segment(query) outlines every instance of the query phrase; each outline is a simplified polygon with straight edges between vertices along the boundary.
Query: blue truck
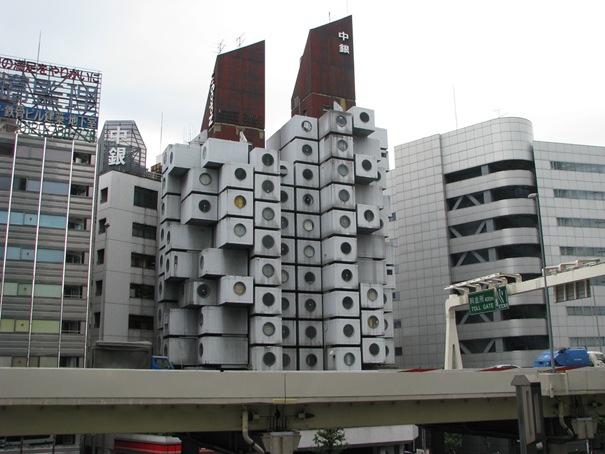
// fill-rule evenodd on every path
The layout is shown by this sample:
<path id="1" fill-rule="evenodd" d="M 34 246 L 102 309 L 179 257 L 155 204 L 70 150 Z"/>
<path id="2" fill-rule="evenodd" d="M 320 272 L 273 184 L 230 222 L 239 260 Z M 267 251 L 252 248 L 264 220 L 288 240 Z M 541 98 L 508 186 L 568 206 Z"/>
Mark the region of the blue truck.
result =
<path id="1" fill-rule="evenodd" d="M 585 348 L 562 348 L 554 351 L 554 362 L 556 367 L 585 367 L 589 366 L 600 367 L 605 367 L 604 354 L 596 351 L 589 351 Z M 538 368 L 550 367 L 550 360 L 551 358 L 550 351 L 547 350 L 540 353 L 536 359 L 534 360 L 533 367 L 540 367 Z"/>

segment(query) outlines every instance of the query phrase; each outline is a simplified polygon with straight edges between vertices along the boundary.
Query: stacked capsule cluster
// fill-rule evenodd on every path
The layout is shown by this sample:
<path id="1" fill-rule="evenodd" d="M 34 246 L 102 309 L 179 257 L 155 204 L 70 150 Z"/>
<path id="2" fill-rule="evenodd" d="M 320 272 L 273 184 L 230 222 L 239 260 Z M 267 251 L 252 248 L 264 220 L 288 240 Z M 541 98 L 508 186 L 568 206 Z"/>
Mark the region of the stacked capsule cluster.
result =
<path id="1" fill-rule="evenodd" d="M 170 145 L 163 154 L 161 215 L 159 227 L 157 349 L 176 364 L 186 367 L 247 368 L 258 370 L 357 370 L 393 362 L 392 297 L 394 286 L 393 264 L 387 257 L 386 218 L 390 212 L 385 190 L 387 168 L 386 131 L 374 127 L 374 111 L 355 107 L 346 112 L 328 111 L 319 119 L 296 115 L 267 141 L 267 148 L 250 149 L 246 143 L 204 137 L 187 145 Z"/>

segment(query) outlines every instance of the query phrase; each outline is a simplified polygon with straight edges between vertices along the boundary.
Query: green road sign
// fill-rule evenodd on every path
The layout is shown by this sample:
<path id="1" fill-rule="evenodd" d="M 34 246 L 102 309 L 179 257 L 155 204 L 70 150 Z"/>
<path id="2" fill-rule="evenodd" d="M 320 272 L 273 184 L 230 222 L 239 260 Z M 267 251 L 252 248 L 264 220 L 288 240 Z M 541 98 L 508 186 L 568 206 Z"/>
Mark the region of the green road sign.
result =
<path id="1" fill-rule="evenodd" d="M 469 311 L 471 315 L 492 312 L 496 310 L 508 309 L 509 305 L 506 287 L 498 287 L 477 292 L 469 293 L 468 297 L 469 307 Z"/>

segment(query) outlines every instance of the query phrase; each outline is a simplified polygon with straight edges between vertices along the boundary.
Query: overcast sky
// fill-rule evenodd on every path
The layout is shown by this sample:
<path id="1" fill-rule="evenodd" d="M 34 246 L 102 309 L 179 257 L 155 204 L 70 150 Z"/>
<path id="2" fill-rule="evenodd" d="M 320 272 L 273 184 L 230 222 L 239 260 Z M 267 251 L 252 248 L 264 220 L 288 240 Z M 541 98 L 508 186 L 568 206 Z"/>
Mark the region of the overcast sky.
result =
<path id="1" fill-rule="evenodd" d="M 236 37 L 243 35 L 244 45 L 266 39 L 266 132 L 270 135 L 288 120 L 291 93 L 309 29 L 353 13 L 357 105 L 375 109 L 379 125 L 388 128 L 390 146 L 457 128 L 453 92 L 455 86 L 458 127 L 465 126 L 503 115 L 523 116 L 533 122 L 535 139 L 605 145 L 605 69 L 603 20 L 605 16 L 605 1 L 572 1 L 383 1 L 334 0 L 272 1 L 224 1 L 44 0 L 2 2 L 0 54 L 35 59 L 39 34 L 42 30 L 40 61 L 99 70 L 103 73 L 101 120 L 133 119 L 137 122 L 148 148 L 148 164 L 152 164 L 160 150 L 160 117 L 164 114 L 163 145 L 189 139 L 199 131 L 209 84 L 219 41 L 223 40 L 226 52 L 236 47 Z"/>

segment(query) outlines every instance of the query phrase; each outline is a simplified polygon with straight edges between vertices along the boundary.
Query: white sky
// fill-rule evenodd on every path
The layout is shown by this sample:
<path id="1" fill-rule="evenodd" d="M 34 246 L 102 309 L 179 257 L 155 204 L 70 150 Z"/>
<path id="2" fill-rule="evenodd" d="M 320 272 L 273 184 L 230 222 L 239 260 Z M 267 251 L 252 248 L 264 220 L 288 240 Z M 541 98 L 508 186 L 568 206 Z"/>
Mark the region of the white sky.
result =
<path id="1" fill-rule="evenodd" d="M 226 52 L 235 48 L 237 36 L 244 34 L 244 45 L 266 39 L 266 129 L 268 136 L 289 119 L 290 98 L 308 30 L 332 20 L 353 13 L 357 105 L 376 109 L 378 124 L 389 129 L 389 147 L 426 136 L 455 129 L 453 90 L 455 86 L 459 127 L 506 115 L 524 116 L 533 122 L 535 138 L 543 140 L 605 145 L 605 80 L 604 35 L 605 1 L 522 0 L 488 1 L 371 1 L 349 0 L 265 1 L 105 0 L 3 1 L 0 16 L 0 54 L 36 59 L 38 32 L 42 30 L 41 60 L 59 64 L 100 70 L 103 74 L 101 120 L 135 119 L 148 146 L 148 165 L 160 151 L 160 116 L 164 114 L 163 145 L 190 139 L 199 131 L 218 42 L 224 40 Z"/>

